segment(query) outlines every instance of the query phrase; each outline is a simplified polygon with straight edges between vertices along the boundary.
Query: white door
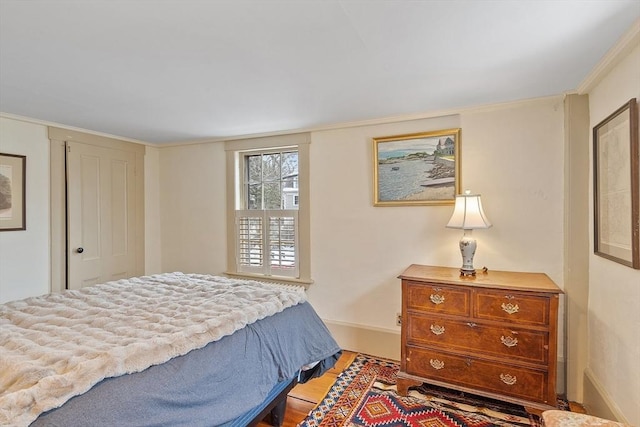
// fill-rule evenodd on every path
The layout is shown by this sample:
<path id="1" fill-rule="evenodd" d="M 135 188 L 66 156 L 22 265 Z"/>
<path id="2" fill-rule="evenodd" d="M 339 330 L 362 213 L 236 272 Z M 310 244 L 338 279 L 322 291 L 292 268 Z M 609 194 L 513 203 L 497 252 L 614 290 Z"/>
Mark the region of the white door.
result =
<path id="1" fill-rule="evenodd" d="M 74 289 L 137 275 L 136 266 L 136 247 L 135 152 L 106 148 L 78 142 L 68 141 L 67 146 L 67 229 L 68 289 Z"/>

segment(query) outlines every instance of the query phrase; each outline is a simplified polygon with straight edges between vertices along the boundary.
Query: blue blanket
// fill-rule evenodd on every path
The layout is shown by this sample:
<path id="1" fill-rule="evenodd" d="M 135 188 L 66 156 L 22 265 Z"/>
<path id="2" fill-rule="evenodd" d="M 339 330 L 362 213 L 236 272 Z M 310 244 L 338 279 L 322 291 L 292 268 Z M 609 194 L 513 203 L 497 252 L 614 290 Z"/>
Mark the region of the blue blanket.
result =
<path id="1" fill-rule="evenodd" d="M 313 375 L 318 375 L 332 366 L 341 350 L 309 303 L 302 303 L 259 321 L 204 347 L 138 373 L 103 380 L 83 395 L 74 397 L 59 408 L 40 415 L 31 426 L 67 427 L 82 426 L 100 427 L 157 426 L 218 426 L 233 420 L 261 403 L 276 383 L 295 377 L 302 366 L 318 361 L 323 361 Z"/>

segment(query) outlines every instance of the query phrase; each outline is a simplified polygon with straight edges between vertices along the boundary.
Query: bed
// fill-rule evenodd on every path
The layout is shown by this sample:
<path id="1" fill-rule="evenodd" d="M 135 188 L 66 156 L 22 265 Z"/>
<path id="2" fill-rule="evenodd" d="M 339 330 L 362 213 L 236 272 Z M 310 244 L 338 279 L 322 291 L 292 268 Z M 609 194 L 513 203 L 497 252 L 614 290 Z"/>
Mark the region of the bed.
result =
<path id="1" fill-rule="evenodd" d="M 270 411 L 277 425 L 283 411 L 287 393 L 295 384 L 320 375 L 335 363 L 341 350 L 306 299 L 304 290 L 297 287 L 238 280 L 208 275 L 169 273 L 106 283 L 83 289 L 0 304 L 0 425 L 65 426 L 214 426 L 239 427 L 254 424 Z"/>

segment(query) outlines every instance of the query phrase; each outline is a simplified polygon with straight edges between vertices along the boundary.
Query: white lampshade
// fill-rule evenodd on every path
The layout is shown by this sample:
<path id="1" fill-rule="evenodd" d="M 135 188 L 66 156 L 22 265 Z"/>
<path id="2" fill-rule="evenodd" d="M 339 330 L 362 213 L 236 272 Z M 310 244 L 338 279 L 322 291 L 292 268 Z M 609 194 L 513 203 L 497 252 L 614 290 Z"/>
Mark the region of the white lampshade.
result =
<path id="1" fill-rule="evenodd" d="M 466 190 L 464 194 L 456 195 L 454 211 L 446 227 L 451 228 L 455 228 L 469 230 L 473 229 L 488 228 L 492 226 L 483 211 L 480 195 L 476 194 L 470 194 L 470 190 Z"/>

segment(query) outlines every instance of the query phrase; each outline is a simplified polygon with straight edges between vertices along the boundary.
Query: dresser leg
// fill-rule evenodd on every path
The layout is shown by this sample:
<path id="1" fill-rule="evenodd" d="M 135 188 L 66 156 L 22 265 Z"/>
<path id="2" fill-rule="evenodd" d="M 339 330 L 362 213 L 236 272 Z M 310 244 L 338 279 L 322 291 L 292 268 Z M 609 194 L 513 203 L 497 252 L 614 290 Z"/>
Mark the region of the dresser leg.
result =
<path id="1" fill-rule="evenodd" d="M 528 406 L 524 406 L 525 411 L 530 414 L 540 417 L 542 416 L 542 412 L 544 412 L 544 410 Z"/>
<path id="2" fill-rule="evenodd" d="M 403 396 L 407 396 L 409 387 L 414 386 L 418 386 L 422 384 L 422 382 L 404 378 L 397 378 L 396 387 L 397 385 L 397 391 L 398 395 Z"/>

